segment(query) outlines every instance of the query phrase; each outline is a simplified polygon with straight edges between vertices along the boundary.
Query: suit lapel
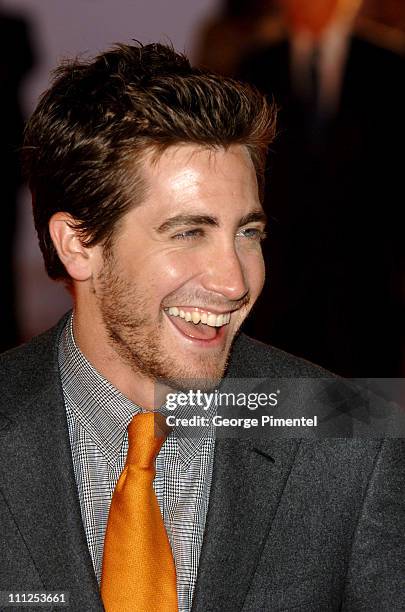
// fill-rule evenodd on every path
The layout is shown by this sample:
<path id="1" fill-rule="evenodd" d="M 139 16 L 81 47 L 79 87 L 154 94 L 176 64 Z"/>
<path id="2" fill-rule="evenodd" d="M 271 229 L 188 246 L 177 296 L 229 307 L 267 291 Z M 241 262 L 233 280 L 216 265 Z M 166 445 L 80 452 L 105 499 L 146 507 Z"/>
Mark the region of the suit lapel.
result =
<path id="1" fill-rule="evenodd" d="M 271 530 L 272 523 L 299 445 L 299 440 L 271 440 L 261 441 L 219 440 L 216 445 L 213 478 L 205 533 L 192 609 L 195 612 L 207 612 L 211 610 L 232 610 L 236 612 L 242 608 L 265 542 Z"/>
<path id="2" fill-rule="evenodd" d="M 300 443 L 297 439 L 272 439 L 255 438 L 251 439 L 220 439 L 216 440 L 213 474 L 205 532 L 193 602 L 192 612 L 206 612 L 217 610 L 231 610 L 238 612 L 242 609 L 265 543 L 271 535 L 272 524 Z M 235 343 L 229 366 L 226 384 L 229 392 L 240 381 L 262 377 L 265 370 L 267 378 L 282 377 L 285 373 L 280 367 L 280 358 L 274 357 L 271 362 L 264 365 L 255 344 L 251 347 L 252 341 L 241 335 Z M 263 351 L 263 345 L 258 344 L 259 349 Z"/>
<path id="3" fill-rule="evenodd" d="M 7 415 L 0 418 L 0 488 L 19 531 L 31 556 L 34 565 L 45 588 L 70 591 L 75 609 L 101 609 L 98 588 L 86 542 L 73 470 L 64 405 L 55 355 L 55 343 L 51 352 L 49 342 L 47 354 L 39 355 L 37 362 L 37 371 L 32 373 L 30 389 L 26 389 L 26 397 L 19 399 L 18 406 Z"/>

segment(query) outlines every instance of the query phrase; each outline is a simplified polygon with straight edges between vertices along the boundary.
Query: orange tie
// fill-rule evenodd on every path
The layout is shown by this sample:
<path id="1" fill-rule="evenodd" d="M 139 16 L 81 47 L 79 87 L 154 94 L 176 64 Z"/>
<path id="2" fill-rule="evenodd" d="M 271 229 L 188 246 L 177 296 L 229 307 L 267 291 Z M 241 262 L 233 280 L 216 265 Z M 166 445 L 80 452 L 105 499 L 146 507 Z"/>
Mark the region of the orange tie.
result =
<path id="1" fill-rule="evenodd" d="M 176 584 L 176 574 L 173 556 L 156 496 L 152 485 L 155 475 L 155 460 L 167 435 L 155 429 L 155 413 L 142 413 L 135 416 L 128 427 L 128 439 L 129 445 L 126 464 L 114 490 L 108 520 L 104 546 L 101 585 L 101 595 L 106 612 L 178 612 Z"/>

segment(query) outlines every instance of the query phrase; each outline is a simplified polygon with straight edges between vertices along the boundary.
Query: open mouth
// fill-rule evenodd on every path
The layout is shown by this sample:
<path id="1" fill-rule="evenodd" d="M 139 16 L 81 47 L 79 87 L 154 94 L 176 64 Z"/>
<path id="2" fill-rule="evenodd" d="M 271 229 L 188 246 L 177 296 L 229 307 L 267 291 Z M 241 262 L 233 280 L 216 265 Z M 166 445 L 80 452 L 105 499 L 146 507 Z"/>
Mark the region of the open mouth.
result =
<path id="1" fill-rule="evenodd" d="M 173 306 L 164 310 L 171 320 L 171 321 L 179 331 L 190 338 L 205 341 L 211 341 L 222 335 L 221 333 L 225 326 L 229 324 L 231 316 L 230 312 L 221 313 L 219 314 L 198 308 L 188 307 L 177 307 Z"/>

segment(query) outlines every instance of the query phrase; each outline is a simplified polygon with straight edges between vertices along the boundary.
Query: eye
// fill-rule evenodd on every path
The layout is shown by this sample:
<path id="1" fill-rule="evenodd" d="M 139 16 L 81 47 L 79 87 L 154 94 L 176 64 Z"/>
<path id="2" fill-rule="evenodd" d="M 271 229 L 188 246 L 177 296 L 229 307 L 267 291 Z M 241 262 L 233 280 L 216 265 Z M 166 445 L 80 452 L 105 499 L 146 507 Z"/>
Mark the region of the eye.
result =
<path id="1" fill-rule="evenodd" d="M 252 228 L 244 228 L 240 230 L 237 234 L 237 236 L 239 236 L 250 239 L 251 240 L 260 242 L 266 238 L 266 233 L 263 229 L 259 228 L 254 228 L 250 227 Z"/>
<path id="2" fill-rule="evenodd" d="M 183 240 L 192 239 L 203 236 L 204 235 L 204 231 L 202 229 L 198 228 L 194 228 L 194 229 L 185 230 L 181 232 L 175 234 L 172 238 L 178 240 Z"/>

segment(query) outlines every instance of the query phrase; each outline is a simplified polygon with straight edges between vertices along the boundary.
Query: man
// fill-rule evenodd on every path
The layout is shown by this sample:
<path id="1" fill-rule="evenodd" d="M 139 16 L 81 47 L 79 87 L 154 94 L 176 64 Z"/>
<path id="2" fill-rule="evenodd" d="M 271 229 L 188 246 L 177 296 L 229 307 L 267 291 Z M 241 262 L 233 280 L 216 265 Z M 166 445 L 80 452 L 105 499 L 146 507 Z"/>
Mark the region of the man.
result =
<path id="1" fill-rule="evenodd" d="M 1 358 L 0 483 L 1 550 L 0 590 L 9 603 L 32 593 L 51 597 L 54 610 L 68 597 L 71 610 L 99 610 L 118 611 L 355 610 L 404 608 L 404 444 L 400 441 L 217 439 L 211 427 L 198 436 L 182 437 L 176 428 L 152 438 L 147 427 L 153 416 L 155 382 L 164 379 L 172 390 L 185 389 L 185 379 L 199 379 L 207 389 L 223 380 L 260 377 L 322 377 L 318 367 L 236 334 L 263 287 L 264 272 L 260 246 L 265 224 L 259 194 L 266 147 L 274 134 L 274 115 L 262 96 L 247 86 L 190 68 L 186 58 L 161 45 L 119 46 L 89 62 L 62 65 L 27 127 L 24 155 L 33 198 L 36 227 L 49 276 L 67 283 L 74 297 L 74 310 L 56 328 Z"/>
<path id="2" fill-rule="evenodd" d="M 405 260 L 401 227 L 404 223 L 402 200 L 403 185 L 401 156 L 396 155 L 404 140 L 404 58 L 355 31 L 355 15 L 361 4 L 359 0 L 278 0 L 286 25 L 285 35 L 278 40 L 258 48 L 245 59 L 238 72 L 240 77 L 255 85 L 264 93 L 274 98 L 279 108 L 279 137 L 272 150 L 268 165 L 270 177 L 265 209 L 274 220 L 273 237 L 264 252 L 271 271 L 254 316 L 249 321 L 249 331 L 253 336 L 313 361 L 341 375 L 353 377 L 399 377 L 403 375 L 404 325 L 403 277 Z"/>

